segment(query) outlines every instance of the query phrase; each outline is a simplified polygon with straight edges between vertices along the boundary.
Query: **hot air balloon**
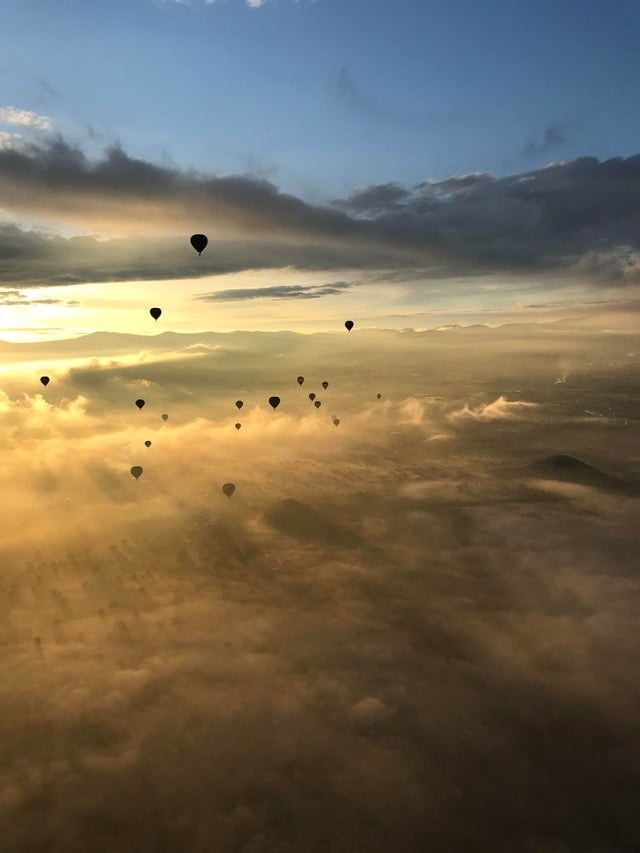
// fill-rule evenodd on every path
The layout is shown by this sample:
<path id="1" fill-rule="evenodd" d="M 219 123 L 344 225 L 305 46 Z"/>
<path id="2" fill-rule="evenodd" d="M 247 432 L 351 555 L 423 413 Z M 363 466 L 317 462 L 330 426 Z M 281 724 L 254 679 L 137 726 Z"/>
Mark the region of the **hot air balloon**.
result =
<path id="1" fill-rule="evenodd" d="M 333 422 L 336 427 L 340 424 L 340 419 L 336 418 L 335 419 L 334 417 Z"/>
<path id="2" fill-rule="evenodd" d="M 319 408 L 321 405 L 321 401 L 317 400 L 314 402 L 314 406 L 317 408 Z"/>
<path id="3" fill-rule="evenodd" d="M 237 400 L 235 404 L 238 409 L 241 409 L 243 406 L 243 401 L 241 400 Z"/>
<path id="4" fill-rule="evenodd" d="M 150 447 L 152 443 L 150 440 L 146 440 L 144 443 L 146 447 Z"/>
<path id="5" fill-rule="evenodd" d="M 302 376 L 298 376 L 297 379 L 298 384 L 299 384 L 301 387 L 304 382 L 304 377 Z"/>
<path id="6" fill-rule="evenodd" d="M 135 479 L 137 480 L 141 476 L 143 472 L 143 468 L 140 466 L 133 466 L 130 470 L 130 472 Z"/>
<path id="7" fill-rule="evenodd" d="M 138 399 L 135 401 L 135 405 L 141 410 L 144 406 L 145 405 L 145 401 L 142 399 Z"/>
<path id="8" fill-rule="evenodd" d="M 323 381 L 322 384 L 323 389 L 325 390 L 328 388 L 329 384 L 329 382 L 325 381 Z"/>
<path id="9" fill-rule="evenodd" d="M 236 423 L 235 426 L 236 430 L 240 430 L 240 429 L 242 425 L 241 423 Z"/>
<path id="10" fill-rule="evenodd" d="M 280 403 L 280 398 L 276 396 L 271 396 L 268 401 L 274 410 L 275 411 Z"/>
<path id="11" fill-rule="evenodd" d="M 42 376 L 41 378 L 40 376 L 40 381 L 45 388 L 49 383 L 51 379 L 47 376 Z"/>
<path id="12" fill-rule="evenodd" d="M 152 307 L 149 312 L 156 322 L 162 313 L 161 309 L 157 307 Z"/>
<path id="13" fill-rule="evenodd" d="M 382 395 L 380 394 L 382 393 L 377 393 L 377 395 L 376 395 L 378 400 L 380 400 Z"/>
<path id="14" fill-rule="evenodd" d="M 346 329 L 350 332 L 353 327 L 354 327 L 354 322 L 350 320 L 347 320 L 344 325 L 345 325 Z"/>
<path id="15" fill-rule="evenodd" d="M 223 493 L 229 498 L 231 497 L 235 490 L 235 485 L 232 483 L 225 483 L 222 488 Z"/>
<path id="16" fill-rule="evenodd" d="M 200 256 L 208 244 L 208 238 L 203 234 L 195 234 L 190 237 L 190 243 Z"/>
<path id="17" fill-rule="evenodd" d="M 308 394 L 310 400 L 313 401 L 315 400 L 316 394 L 312 392 Z"/>
<path id="18" fill-rule="evenodd" d="M 161 416 L 163 421 L 167 422 L 169 415 L 167 414 L 162 414 Z"/>

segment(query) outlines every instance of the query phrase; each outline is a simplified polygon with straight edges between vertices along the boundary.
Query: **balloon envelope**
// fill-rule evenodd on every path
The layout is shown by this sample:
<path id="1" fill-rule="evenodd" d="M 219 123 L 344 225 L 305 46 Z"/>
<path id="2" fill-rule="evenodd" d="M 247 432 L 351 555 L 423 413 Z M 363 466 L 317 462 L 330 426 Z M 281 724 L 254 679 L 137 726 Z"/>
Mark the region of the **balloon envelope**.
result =
<path id="1" fill-rule="evenodd" d="M 143 472 L 143 468 L 140 466 L 134 466 L 129 470 L 132 475 L 136 480 L 141 476 Z"/>
<path id="2" fill-rule="evenodd" d="M 275 410 L 281 402 L 279 397 L 275 396 L 271 396 L 268 401 L 269 403 L 273 408 Z"/>
<path id="3" fill-rule="evenodd" d="M 234 492 L 235 490 L 235 485 L 232 483 L 227 483 L 223 485 L 222 490 L 225 495 L 230 498 Z"/>
<path id="4" fill-rule="evenodd" d="M 195 234 L 190 237 L 190 242 L 192 246 L 198 253 L 200 255 L 207 245 L 208 243 L 208 238 L 203 234 Z"/>
<path id="5" fill-rule="evenodd" d="M 310 400 L 313 401 L 315 400 L 316 394 L 312 392 L 308 394 Z"/>
<path id="6" fill-rule="evenodd" d="M 314 402 L 314 406 L 317 408 L 319 408 L 321 405 L 321 401 L 317 400 Z"/>
<path id="7" fill-rule="evenodd" d="M 42 376 L 41 378 L 40 376 L 40 381 L 43 385 L 45 387 L 49 384 L 50 380 L 51 379 L 47 376 Z"/>
<path id="8" fill-rule="evenodd" d="M 159 317 L 160 317 L 162 313 L 161 309 L 157 307 L 154 307 L 150 309 L 150 315 L 157 321 Z"/>
<path id="9" fill-rule="evenodd" d="M 161 416 L 163 421 L 167 421 L 169 416 L 167 415 L 169 414 L 162 414 Z"/>
<path id="10" fill-rule="evenodd" d="M 302 376 L 298 376 L 297 379 L 298 384 L 301 386 L 304 382 L 304 377 Z"/>
<path id="11" fill-rule="evenodd" d="M 340 424 L 340 419 L 336 418 L 334 418 L 333 421 L 334 425 L 337 426 Z"/>
<path id="12" fill-rule="evenodd" d="M 354 322 L 350 320 L 347 320 L 344 325 L 349 332 L 354 326 Z"/>
<path id="13" fill-rule="evenodd" d="M 241 423 L 236 423 L 235 426 L 236 430 L 240 430 L 240 429 L 242 425 Z"/>
<path id="14" fill-rule="evenodd" d="M 242 400 L 238 400 L 235 404 L 238 409 L 241 409 L 243 406 L 243 402 Z"/>
<path id="15" fill-rule="evenodd" d="M 144 443 L 146 447 L 150 447 L 152 443 L 150 440 L 146 440 Z"/>
<path id="16" fill-rule="evenodd" d="M 377 395 L 377 399 L 380 400 L 382 395 L 380 394 L 382 393 L 378 393 Z"/>
<path id="17" fill-rule="evenodd" d="M 323 381 L 322 384 L 323 389 L 325 389 L 326 390 L 328 388 L 329 382 L 325 381 Z"/>
<path id="18" fill-rule="evenodd" d="M 138 399 L 135 401 L 135 405 L 140 409 L 142 409 L 144 407 L 145 403 L 146 402 L 142 399 Z"/>

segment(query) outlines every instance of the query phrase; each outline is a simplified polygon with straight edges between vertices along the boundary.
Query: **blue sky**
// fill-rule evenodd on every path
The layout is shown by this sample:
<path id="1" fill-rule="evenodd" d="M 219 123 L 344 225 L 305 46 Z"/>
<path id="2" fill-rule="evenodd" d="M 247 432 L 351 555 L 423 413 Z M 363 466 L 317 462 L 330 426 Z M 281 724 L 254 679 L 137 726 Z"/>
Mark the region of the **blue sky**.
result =
<path id="1" fill-rule="evenodd" d="M 622 0 L 606 3 L 584 0 L 520 2 L 516 0 L 417 2 L 378 0 L 274 0 L 254 9 L 241 0 L 183 3 L 154 0 L 111 0 L 105 3 L 4 0 L 0 14 L 1 86 L 5 103 L 50 116 L 56 129 L 89 148 L 119 141 L 132 156 L 220 174 L 260 174 L 304 199 L 323 200 L 348 193 L 358 186 L 393 181 L 409 184 L 477 171 L 508 174 L 583 155 L 605 158 L 636 153 L 640 131 L 640 5 Z"/>
<path id="2" fill-rule="evenodd" d="M 5 307 L 1 328 L 77 331 L 96 329 L 98 315 L 126 330 L 133 284 L 142 304 L 179 293 L 172 328 L 212 328 L 216 323 L 307 331 L 340 325 L 346 313 L 372 325 L 399 326 L 541 318 L 580 317 L 594 305 L 613 305 L 609 325 L 636 324 L 640 293 L 640 8 L 638 2 L 577 0 L 419 2 L 370 0 L 189 0 L 66 1 L 3 0 L 0 13 L 0 301 Z M 187 237 L 194 232 L 209 233 L 210 246 L 196 264 Z M 45 287 L 53 288 L 46 302 L 38 294 Z"/>

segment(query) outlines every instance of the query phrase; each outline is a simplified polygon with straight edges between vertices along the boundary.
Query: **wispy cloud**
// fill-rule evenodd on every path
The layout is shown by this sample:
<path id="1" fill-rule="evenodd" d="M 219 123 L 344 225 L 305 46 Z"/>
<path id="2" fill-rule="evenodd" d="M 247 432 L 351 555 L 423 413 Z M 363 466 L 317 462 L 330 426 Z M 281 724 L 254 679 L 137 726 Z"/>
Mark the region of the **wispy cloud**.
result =
<path id="1" fill-rule="evenodd" d="M 351 282 L 339 281 L 320 285 L 288 285 L 254 288 L 230 289 L 198 295 L 194 299 L 204 301 L 228 301 L 267 298 L 290 299 L 290 298 L 309 299 L 318 298 L 323 296 L 339 294 L 353 286 Z"/>
<path id="2" fill-rule="evenodd" d="M 511 401 L 502 395 L 491 403 L 473 407 L 465 404 L 463 408 L 449 414 L 448 419 L 453 422 L 464 420 L 479 421 L 512 420 L 522 417 L 527 410 L 537 409 L 538 405 L 532 402 L 522 401 Z"/>
<path id="3" fill-rule="evenodd" d="M 382 105 L 373 97 L 364 91 L 362 87 L 356 82 L 348 70 L 343 64 L 338 73 L 335 82 L 335 93 L 337 98 L 353 109 L 369 116 L 378 118 L 384 115 L 386 111 Z"/>
<path id="4" fill-rule="evenodd" d="M 11 106 L 0 107 L 0 121 L 13 125 L 38 129 L 45 130 L 50 128 L 52 123 L 51 119 L 28 110 L 21 110 Z"/>
<path id="5" fill-rule="evenodd" d="M 541 135 L 530 140 L 520 153 L 526 157 L 532 157 L 546 154 L 553 150 L 562 146 L 566 140 L 566 134 L 563 127 L 560 123 L 554 123 L 546 126 Z"/>
<path id="6" fill-rule="evenodd" d="M 27 306 L 37 304 L 46 304 L 50 305 L 57 304 L 61 304 L 62 300 L 50 298 L 35 298 L 31 297 L 19 290 L 12 290 L 6 289 L 0 291 L 0 305 L 13 306 Z"/>

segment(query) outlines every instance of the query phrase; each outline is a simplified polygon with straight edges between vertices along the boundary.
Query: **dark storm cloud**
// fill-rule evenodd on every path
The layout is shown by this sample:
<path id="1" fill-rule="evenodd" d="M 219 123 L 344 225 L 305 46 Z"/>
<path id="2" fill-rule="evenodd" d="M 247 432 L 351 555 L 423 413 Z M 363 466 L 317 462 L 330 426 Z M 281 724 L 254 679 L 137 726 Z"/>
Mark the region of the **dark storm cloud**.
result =
<path id="1" fill-rule="evenodd" d="M 336 295 L 351 287 L 352 283 L 341 281 L 319 285 L 291 285 L 238 289 L 230 289 L 199 295 L 194 299 L 204 301 L 227 301 L 248 300 L 260 298 L 280 298 L 288 299 L 292 298 L 307 299 L 319 298 L 326 295 Z"/>
<path id="2" fill-rule="evenodd" d="M 115 146 L 99 161 L 90 161 L 80 149 L 56 138 L 45 145 L 0 150 L 0 207 L 21 214 L 35 213 L 128 238 L 100 243 L 92 238 L 63 239 L 4 225 L 0 234 L 0 255 L 3 259 L 2 280 L 16 286 L 31 279 L 37 284 L 140 278 L 196 276 L 254 268 L 293 266 L 303 269 L 362 267 L 373 270 L 421 270 L 423 275 L 456 276 L 492 273 L 563 272 L 570 276 L 618 285 L 636 281 L 633 252 L 640 248 L 640 155 L 603 161 L 587 157 L 500 179 L 483 173 L 425 182 L 409 189 L 393 183 L 362 188 L 328 206 L 313 205 L 279 191 L 272 183 L 244 176 L 210 177 L 136 160 Z M 197 221 L 212 241 L 196 265 L 186 239 Z"/>
<path id="3" fill-rule="evenodd" d="M 603 162 L 587 157 L 518 175 L 498 179 L 484 173 L 422 183 L 408 193 L 400 186 L 387 184 L 360 190 L 347 199 L 335 202 L 339 208 L 356 216 L 364 216 L 388 232 L 399 231 L 414 235 L 422 233 L 447 246 L 452 270 L 474 264 L 478 270 L 496 269 L 529 270 L 566 270 L 589 277 L 589 260 L 592 254 L 611 257 L 610 272 L 615 280 L 621 280 L 621 270 L 630 264 L 629 251 L 640 249 L 640 154 L 626 159 L 616 158 Z"/>

